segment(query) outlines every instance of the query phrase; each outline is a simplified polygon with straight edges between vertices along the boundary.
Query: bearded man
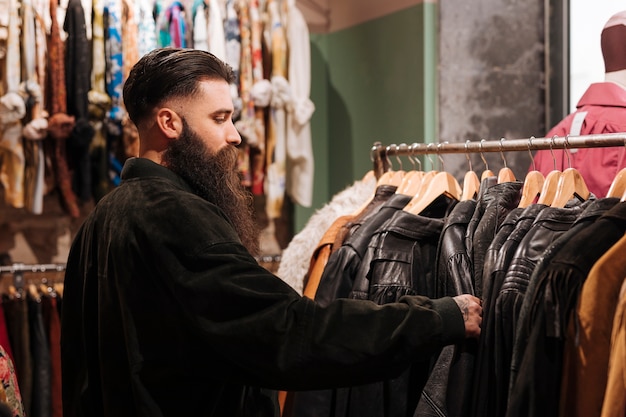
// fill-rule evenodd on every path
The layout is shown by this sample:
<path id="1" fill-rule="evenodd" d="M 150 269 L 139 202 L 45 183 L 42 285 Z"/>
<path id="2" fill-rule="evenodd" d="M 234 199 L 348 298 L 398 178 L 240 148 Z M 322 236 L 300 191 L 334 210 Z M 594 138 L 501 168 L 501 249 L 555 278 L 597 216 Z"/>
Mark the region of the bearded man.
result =
<path id="1" fill-rule="evenodd" d="M 250 199 L 240 184 L 236 169 L 237 146 L 241 140 L 232 119 L 234 109 L 229 86 L 234 80 L 232 69 L 208 52 L 190 49 L 162 48 L 146 54 L 133 68 L 124 86 L 124 103 L 140 137 L 140 157 L 128 159 L 123 167 L 121 184 L 99 201 L 74 238 L 67 263 L 62 318 L 62 375 L 64 416 L 159 417 L 164 416 L 277 417 L 280 413 L 276 390 L 320 389 L 371 382 L 398 375 L 413 362 L 438 352 L 442 346 L 480 335 L 480 301 L 471 295 L 433 300 L 413 295 L 383 306 L 361 300 L 337 300 L 325 308 L 302 296 L 255 261 L 256 240 L 251 214 Z"/>

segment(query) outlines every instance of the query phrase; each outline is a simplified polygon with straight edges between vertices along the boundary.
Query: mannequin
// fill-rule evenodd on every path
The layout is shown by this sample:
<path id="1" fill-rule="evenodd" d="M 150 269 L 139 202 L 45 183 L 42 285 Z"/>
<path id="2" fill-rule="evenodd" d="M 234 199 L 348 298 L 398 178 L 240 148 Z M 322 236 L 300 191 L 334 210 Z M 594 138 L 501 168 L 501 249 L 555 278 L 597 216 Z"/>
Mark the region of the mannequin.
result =
<path id="1" fill-rule="evenodd" d="M 605 81 L 591 84 L 577 103 L 576 111 L 567 116 L 547 133 L 544 137 L 602 134 L 626 132 L 626 11 L 620 11 L 609 18 L 601 33 L 601 45 L 605 68 Z M 605 197 L 617 173 L 626 166 L 626 147 L 615 147 L 613 148 L 601 148 L 558 150 L 542 150 L 537 152 L 534 159 L 536 169 L 546 175 L 554 169 L 561 171 L 570 167 L 575 168 L 579 171 L 592 194 L 599 198 Z"/>

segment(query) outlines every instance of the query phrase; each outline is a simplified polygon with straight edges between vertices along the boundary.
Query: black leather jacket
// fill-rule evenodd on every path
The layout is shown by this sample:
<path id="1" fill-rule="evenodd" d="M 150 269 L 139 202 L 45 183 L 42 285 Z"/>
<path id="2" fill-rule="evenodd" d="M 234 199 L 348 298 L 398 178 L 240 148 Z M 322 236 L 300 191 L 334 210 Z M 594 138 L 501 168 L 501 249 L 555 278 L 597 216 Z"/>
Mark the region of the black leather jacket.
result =
<path id="1" fill-rule="evenodd" d="M 517 207 L 521 198 L 522 182 L 506 182 L 497 184 L 486 189 L 479 199 L 473 216 L 468 225 L 466 236 L 466 243 L 469 255 L 472 259 L 475 291 L 477 296 L 481 299 L 482 291 L 483 265 L 487 249 L 493 240 L 495 236 L 497 228 L 504 220 L 510 211 Z"/>
<path id="2" fill-rule="evenodd" d="M 581 287 L 593 264 L 615 243 L 624 236 L 626 229 L 626 203 L 617 203 L 616 199 L 602 199 L 588 203 L 584 212 L 569 230 L 563 234 L 544 253 L 544 257 L 533 273 L 521 308 L 510 367 L 511 372 L 506 417 L 545 415 L 558 415 L 560 383 L 562 372 L 563 342 L 571 311 L 575 308 Z"/>
<path id="3" fill-rule="evenodd" d="M 501 226 L 486 253 L 483 286 L 483 317 L 482 328 L 473 378 L 473 390 L 471 410 L 470 415 L 476 417 L 496 416 L 496 393 L 495 342 L 495 302 L 512 258 L 520 242 L 530 228 L 538 213 L 548 206 L 540 204 L 533 204 L 524 209 L 515 209 L 511 211 Z"/>

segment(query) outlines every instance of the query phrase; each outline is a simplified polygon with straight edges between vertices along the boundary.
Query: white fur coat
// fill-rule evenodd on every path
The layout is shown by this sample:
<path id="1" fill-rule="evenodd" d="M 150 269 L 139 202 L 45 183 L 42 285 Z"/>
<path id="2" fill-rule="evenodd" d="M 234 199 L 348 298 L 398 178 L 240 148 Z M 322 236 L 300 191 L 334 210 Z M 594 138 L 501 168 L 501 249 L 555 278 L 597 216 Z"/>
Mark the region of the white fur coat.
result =
<path id="1" fill-rule="evenodd" d="M 299 294 L 303 294 L 304 281 L 309 268 L 311 257 L 319 242 L 326 231 L 338 217 L 352 213 L 359 209 L 375 192 L 376 180 L 373 176 L 364 181 L 359 180 L 337 194 L 325 205 L 319 209 L 310 217 L 302 231 L 296 234 L 282 253 L 281 260 L 278 270 L 277 275 L 296 290 Z"/>

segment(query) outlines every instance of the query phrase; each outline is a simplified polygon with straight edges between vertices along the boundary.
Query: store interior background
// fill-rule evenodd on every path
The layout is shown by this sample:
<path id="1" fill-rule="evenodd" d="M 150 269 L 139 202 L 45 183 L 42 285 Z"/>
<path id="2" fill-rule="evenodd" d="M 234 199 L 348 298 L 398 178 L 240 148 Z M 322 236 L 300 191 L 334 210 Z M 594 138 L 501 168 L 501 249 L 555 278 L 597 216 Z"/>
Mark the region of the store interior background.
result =
<path id="1" fill-rule="evenodd" d="M 455 142 L 542 137 L 546 130 L 572 110 L 589 83 L 603 80 L 604 71 L 599 42 L 601 29 L 608 17 L 621 8 L 618 2 L 574 0 L 537 0 L 531 3 L 512 0 L 475 0 L 471 2 L 396 0 L 296 0 L 309 26 L 311 45 L 311 98 L 316 107 L 311 123 L 315 169 L 313 203 L 311 207 L 290 206 L 291 233 L 298 233 L 317 209 L 372 168 L 370 149 L 376 140 L 384 144 Z M 28 263 L 65 263 L 72 238 L 84 217 L 74 219 L 65 215 L 55 196 L 47 196 L 43 215 L 33 215 L 4 205 L 0 207 L 0 252 L 8 252 L 13 262 Z M 522 179 L 530 163 L 528 152 L 508 152 L 503 156 L 518 178 Z M 460 179 L 468 168 L 466 155 L 443 155 L 444 168 Z M 501 154 L 484 154 L 491 170 L 502 168 Z M 474 170 L 481 171 L 485 167 L 479 154 L 471 156 Z M 423 166 L 440 168 L 438 158 L 422 158 Z"/>

